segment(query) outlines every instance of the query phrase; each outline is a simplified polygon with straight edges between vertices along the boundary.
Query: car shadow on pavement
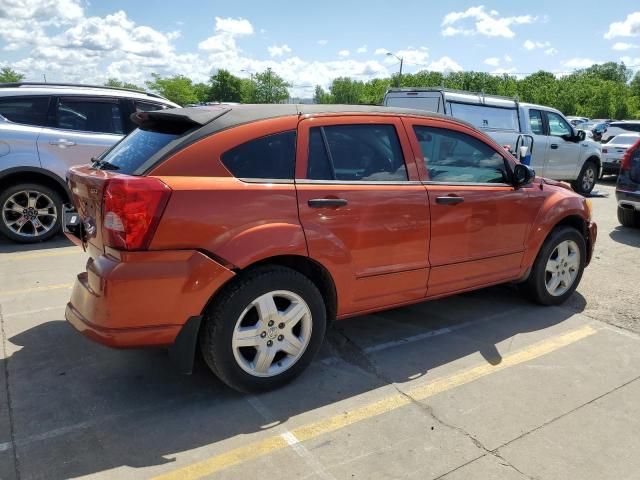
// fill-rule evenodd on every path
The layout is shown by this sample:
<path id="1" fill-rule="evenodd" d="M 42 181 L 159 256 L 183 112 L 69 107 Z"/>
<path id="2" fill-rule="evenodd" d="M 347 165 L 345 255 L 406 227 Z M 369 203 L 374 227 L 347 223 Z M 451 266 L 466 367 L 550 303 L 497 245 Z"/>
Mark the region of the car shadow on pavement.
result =
<path id="1" fill-rule="evenodd" d="M 433 370 L 478 352 L 491 364 L 499 364 L 502 360 L 496 345 L 523 333 L 545 329 L 566 321 L 583 302 L 576 300 L 574 308 L 540 307 L 528 303 L 507 286 L 501 286 L 377 314 L 336 322 L 331 329 L 320 356 L 300 378 L 282 389 L 252 397 L 234 392 L 219 382 L 200 362 L 192 376 L 179 375 L 172 367 L 164 350 L 111 350 L 88 341 L 60 319 L 46 322 L 19 333 L 19 325 L 11 325 L 16 317 L 3 320 L 7 339 L 8 358 L 0 361 L 0 372 L 6 372 L 11 400 L 10 411 L 14 436 L 11 448 L 16 448 L 21 478 L 67 479 L 123 467 L 139 468 L 173 463 L 175 454 L 199 448 L 219 453 L 212 445 L 244 435 L 260 432 L 301 414 L 313 417 L 315 410 L 386 386 L 433 374 Z M 450 333 L 403 344 L 400 339 L 448 328 Z M 260 414 L 250 401 L 256 398 L 266 407 Z M 128 476 L 125 470 L 111 472 L 113 478 Z M 376 350 L 375 346 L 386 342 L 392 347 Z M 6 408 L 7 399 L 0 397 L 0 408 Z M 264 410 L 273 417 L 265 419 Z"/>
<path id="2" fill-rule="evenodd" d="M 610 232 L 609 235 L 611 239 L 617 242 L 634 247 L 640 247 L 640 229 L 636 228 L 632 228 L 620 226 L 618 226 Z"/>
<path id="3" fill-rule="evenodd" d="M 12 241 L 1 235 L 0 236 L 0 254 L 5 253 L 16 253 L 34 251 L 45 249 L 52 249 L 73 246 L 73 243 L 66 238 L 63 234 L 59 234 L 47 241 L 28 244 L 23 244 Z"/>

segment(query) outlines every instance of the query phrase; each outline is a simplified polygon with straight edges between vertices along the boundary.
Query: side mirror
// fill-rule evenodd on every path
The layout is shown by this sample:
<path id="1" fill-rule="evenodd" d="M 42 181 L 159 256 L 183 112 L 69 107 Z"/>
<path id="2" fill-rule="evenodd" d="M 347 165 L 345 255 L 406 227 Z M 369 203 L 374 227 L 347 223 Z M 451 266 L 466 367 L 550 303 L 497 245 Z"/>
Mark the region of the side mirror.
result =
<path id="1" fill-rule="evenodd" d="M 586 138 L 586 134 L 584 130 L 578 130 L 576 137 L 577 137 L 579 142 L 584 141 Z"/>
<path id="2" fill-rule="evenodd" d="M 523 186 L 531 183 L 535 177 L 535 172 L 533 169 L 526 165 L 520 163 L 515 165 L 513 172 L 513 180 L 515 186 Z"/>

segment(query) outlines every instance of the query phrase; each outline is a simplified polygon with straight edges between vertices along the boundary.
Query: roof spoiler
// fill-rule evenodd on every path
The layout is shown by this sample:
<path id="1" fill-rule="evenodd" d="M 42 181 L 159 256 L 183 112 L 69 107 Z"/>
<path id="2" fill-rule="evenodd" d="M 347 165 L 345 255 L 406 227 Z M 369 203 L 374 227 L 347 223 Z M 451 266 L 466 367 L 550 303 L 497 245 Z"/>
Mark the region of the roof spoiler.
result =
<path id="1" fill-rule="evenodd" d="M 230 108 L 219 108 L 196 107 L 192 108 L 179 108 L 151 111 L 133 113 L 130 117 L 131 121 L 143 130 L 155 131 L 163 133 L 184 133 L 189 130 L 201 127 L 225 114 L 231 110 Z"/>

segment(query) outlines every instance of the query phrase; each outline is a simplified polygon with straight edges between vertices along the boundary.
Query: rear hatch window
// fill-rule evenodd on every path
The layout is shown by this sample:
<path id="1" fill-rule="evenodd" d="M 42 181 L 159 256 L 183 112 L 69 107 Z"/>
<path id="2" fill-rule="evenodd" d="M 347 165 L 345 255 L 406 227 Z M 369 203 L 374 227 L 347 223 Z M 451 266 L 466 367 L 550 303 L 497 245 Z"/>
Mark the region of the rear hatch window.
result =
<path id="1" fill-rule="evenodd" d="M 134 174 L 147 160 L 169 144 L 181 136 L 173 133 L 164 133 L 137 129 L 130 134 L 103 155 L 96 164 L 95 167 L 103 170 L 113 170 L 123 174 Z"/>

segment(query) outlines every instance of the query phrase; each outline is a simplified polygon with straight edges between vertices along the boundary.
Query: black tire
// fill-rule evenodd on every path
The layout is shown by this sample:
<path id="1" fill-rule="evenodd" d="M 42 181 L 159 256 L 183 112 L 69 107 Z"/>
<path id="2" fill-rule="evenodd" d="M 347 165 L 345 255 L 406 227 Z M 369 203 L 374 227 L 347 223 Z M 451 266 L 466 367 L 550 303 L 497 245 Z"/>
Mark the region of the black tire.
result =
<path id="1" fill-rule="evenodd" d="M 577 179 L 571 183 L 574 190 L 582 195 L 588 195 L 594 189 L 599 174 L 596 163 L 592 160 L 587 160 L 584 164 Z M 587 177 L 592 180 L 587 181 Z"/>
<path id="2" fill-rule="evenodd" d="M 9 239 L 18 243 L 36 243 L 46 241 L 58 234 L 61 230 L 63 200 L 58 192 L 44 185 L 33 183 L 22 183 L 9 187 L 0 193 L 0 232 Z M 15 215 L 10 212 L 4 212 L 5 204 L 14 194 L 24 191 L 36 192 L 49 198 L 54 205 L 56 214 L 55 219 L 51 225 L 47 225 L 49 229 L 37 235 L 23 235 L 14 231 L 7 223 L 15 219 Z M 32 222 L 24 227 L 30 229 L 24 233 L 35 232 Z M 43 196 L 40 201 L 45 201 Z M 10 214 L 10 218 L 6 217 Z"/>
<path id="3" fill-rule="evenodd" d="M 542 305 L 558 305 L 562 303 L 571 296 L 579 284 L 584 270 L 586 258 L 586 247 L 585 240 L 581 233 L 574 228 L 566 226 L 554 228 L 543 244 L 534 263 L 528 279 L 520 285 L 520 289 L 532 300 Z M 570 288 L 561 295 L 555 296 L 549 293 L 546 286 L 546 278 L 547 274 L 546 269 L 547 262 L 557 246 L 567 240 L 572 240 L 577 244 L 580 254 L 579 264 L 576 276 Z"/>
<path id="4" fill-rule="evenodd" d="M 635 209 L 631 208 L 623 208 L 618 205 L 617 212 L 617 216 L 619 221 L 621 225 L 632 228 L 636 228 L 640 226 L 640 215 Z"/>
<path id="5" fill-rule="evenodd" d="M 278 266 L 264 266 L 242 273 L 219 293 L 207 309 L 199 337 L 199 343 L 203 358 L 214 374 L 227 385 L 236 390 L 249 393 L 271 390 L 282 386 L 291 381 L 307 367 L 320 349 L 326 331 L 326 312 L 323 298 L 317 287 L 305 276 L 289 268 Z M 311 336 L 305 350 L 295 363 L 282 373 L 268 377 L 258 377 L 247 372 L 237 363 L 232 346 L 232 337 L 237 322 L 243 312 L 252 301 L 262 295 L 277 290 L 286 290 L 299 295 L 306 303 L 311 313 Z"/>

